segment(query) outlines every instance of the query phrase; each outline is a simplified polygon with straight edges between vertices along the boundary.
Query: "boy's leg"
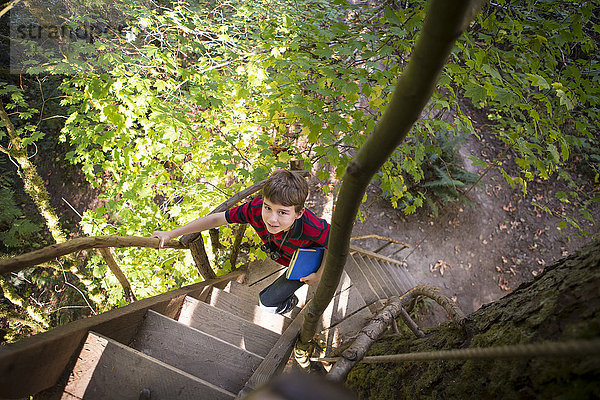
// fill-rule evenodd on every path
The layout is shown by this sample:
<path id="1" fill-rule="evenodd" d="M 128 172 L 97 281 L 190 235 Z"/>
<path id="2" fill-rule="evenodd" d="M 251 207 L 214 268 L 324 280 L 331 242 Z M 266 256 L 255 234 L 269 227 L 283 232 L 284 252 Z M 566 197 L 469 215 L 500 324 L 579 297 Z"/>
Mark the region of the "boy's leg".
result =
<path id="1" fill-rule="evenodd" d="M 297 280 L 290 280 L 285 277 L 285 274 L 283 274 L 270 285 L 261 291 L 259 295 L 259 302 L 260 306 L 273 313 L 286 313 L 295 300 L 297 303 L 297 298 L 295 299 L 294 292 L 305 284 Z"/>

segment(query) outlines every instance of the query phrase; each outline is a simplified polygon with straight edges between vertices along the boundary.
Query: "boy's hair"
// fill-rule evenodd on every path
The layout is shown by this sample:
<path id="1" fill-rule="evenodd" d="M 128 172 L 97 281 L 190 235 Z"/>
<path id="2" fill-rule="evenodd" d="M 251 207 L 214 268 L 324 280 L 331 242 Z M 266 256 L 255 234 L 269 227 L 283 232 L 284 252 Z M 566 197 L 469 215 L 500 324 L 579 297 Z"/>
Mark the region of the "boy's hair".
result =
<path id="1" fill-rule="evenodd" d="M 304 178 L 300 175 L 287 170 L 275 170 L 265 182 L 262 188 L 262 196 L 267 199 L 275 203 L 285 206 L 294 206 L 296 212 L 300 212 L 303 208 L 309 191 L 308 184 Z"/>

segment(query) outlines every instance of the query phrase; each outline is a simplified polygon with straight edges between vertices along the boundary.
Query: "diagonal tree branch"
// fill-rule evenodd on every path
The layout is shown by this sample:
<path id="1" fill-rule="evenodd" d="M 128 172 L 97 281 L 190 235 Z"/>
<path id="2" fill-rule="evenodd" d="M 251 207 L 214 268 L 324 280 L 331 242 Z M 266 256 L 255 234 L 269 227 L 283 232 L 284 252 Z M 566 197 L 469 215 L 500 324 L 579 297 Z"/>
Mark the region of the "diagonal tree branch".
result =
<path id="1" fill-rule="evenodd" d="M 393 93 L 392 98 L 385 112 L 373 131 L 354 159 L 348 164 L 341 187 L 337 204 L 332 218 L 329 249 L 321 281 L 306 314 L 297 348 L 306 350 L 315 333 L 318 320 L 331 300 L 338 284 L 349 252 L 349 243 L 352 229 L 362 197 L 373 176 L 405 138 L 412 126 L 416 122 L 434 90 L 440 75 L 453 46 L 481 5 L 481 0 L 466 1 L 456 0 L 434 0 L 429 3 L 424 26 L 415 46 L 413 53 Z"/>

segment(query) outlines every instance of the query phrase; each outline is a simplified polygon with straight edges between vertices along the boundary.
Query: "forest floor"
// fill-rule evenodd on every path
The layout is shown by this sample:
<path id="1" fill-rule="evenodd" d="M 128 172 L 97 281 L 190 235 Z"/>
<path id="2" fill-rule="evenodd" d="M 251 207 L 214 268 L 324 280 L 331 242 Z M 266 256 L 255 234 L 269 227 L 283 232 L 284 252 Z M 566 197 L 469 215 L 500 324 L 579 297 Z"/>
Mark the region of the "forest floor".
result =
<path id="1" fill-rule="evenodd" d="M 392 244 L 381 250 L 380 254 L 406 261 L 410 272 L 418 284 L 439 287 L 444 294 L 456 301 L 460 308 L 467 314 L 508 294 L 522 283 L 530 280 L 548 266 L 591 241 L 591 236 L 578 236 L 576 229 L 570 228 L 566 231 L 558 229 L 559 218 L 554 215 L 566 215 L 580 219 L 578 208 L 561 203 L 555 196 L 555 192 L 568 190 L 563 180 L 534 181 L 528 185 L 526 195 L 521 187 L 511 188 L 497 168 L 492 168 L 466 196 L 468 200 L 445 205 L 435 218 L 425 206 L 412 215 L 405 215 L 403 211 L 393 208 L 390 202 L 383 197 L 380 189 L 374 184 L 369 185 L 366 202 L 361 205 L 362 221 L 355 222 L 352 237 L 374 234 L 405 242 L 412 247 L 402 250 L 400 245 Z M 460 152 L 466 169 L 479 175 L 483 172 L 480 168 L 473 166 L 467 157 L 473 155 L 486 160 L 495 160 L 505 149 L 504 145 L 494 140 L 486 129 L 487 118 L 476 110 L 471 112 L 471 119 L 482 140 L 470 136 Z M 421 327 L 432 327 L 447 319 L 443 310 L 429 302 L 425 302 L 418 317 Z M 330 219 L 333 201 L 317 195 L 310 198 L 310 208 Z M 599 185 L 593 185 L 593 177 L 580 175 L 576 177 L 581 180 L 579 192 L 588 195 L 599 192 Z M 352 243 L 373 252 L 386 243 L 376 239 L 360 239 Z M 512 153 L 508 152 L 502 165 L 509 173 L 516 171 Z M 586 221 L 582 226 L 586 231 L 598 234 L 598 227 Z M 592 211 L 595 221 L 600 221 L 600 204 L 596 203 Z M 333 191 L 339 189 L 339 181 L 327 182 Z M 547 212 L 534 205 L 534 202 L 545 205 L 553 214 Z M 322 182 L 314 181 L 315 186 L 323 186 Z"/>

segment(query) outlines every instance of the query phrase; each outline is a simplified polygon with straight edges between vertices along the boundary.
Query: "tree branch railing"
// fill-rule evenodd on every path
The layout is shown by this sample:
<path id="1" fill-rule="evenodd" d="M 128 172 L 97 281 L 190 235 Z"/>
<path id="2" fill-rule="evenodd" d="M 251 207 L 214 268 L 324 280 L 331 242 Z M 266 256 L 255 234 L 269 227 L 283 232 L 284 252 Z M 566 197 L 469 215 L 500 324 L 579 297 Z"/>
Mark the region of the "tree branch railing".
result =
<path id="1" fill-rule="evenodd" d="M 386 242 L 381 246 L 374 251 L 374 253 L 378 253 L 387 247 L 392 244 L 397 244 L 401 246 L 400 249 L 396 250 L 391 256 L 393 256 L 399 252 L 407 248 L 410 248 L 410 245 L 402 241 L 397 240 L 392 238 L 382 236 L 374 234 L 367 235 L 357 236 L 350 238 L 350 241 L 358 240 L 371 239 L 375 239 L 380 240 Z"/>
<path id="2" fill-rule="evenodd" d="M 62 256 L 79 251 L 94 248 L 98 249 L 114 247 L 115 248 L 132 247 L 153 248 L 158 249 L 159 239 L 155 238 L 142 237 L 132 236 L 128 237 L 114 236 L 95 236 L 72 239 L 62 243 L 54 244 L 38 250 L 10 258 L 0 260 L 0 274 L 5 274 L 13 272 L 17 272 L 23 269 L 41 264 Z M 187 249 L 187 247 L 177 240 L 171 240 L 163 247 L 178 249 Z"/>
<path id="3" fill-rule="evenodd" d="M 425 296 L 432 299 L 442 307 L 456 326 L 462 328 L 465 316 L 458 306 L 434 287 L 426 286 L 417 286 L 408 291 L 401 296 L 390 297 L 388 304 L 374 317 L 361 330 L 351 345 L 342 352 L 340 357 L 328 357 L 316 359 L 317 361 L 336 362 L 328 374 L 329 379 L 343 382 L 354 365 L 363 359 L 372 345 L 387 329 L 393 323 L 400 317 L 404 320 L 410 330 L 418 337 L 424 337 L 423 333 L 405 311 L 404 306 L 417 296 Z"/>
<path id="4" fill-rule="evenodd" d="M 83 250 L 92 249 L 101 249 L 131 247 L 150 248 L 159 249 L 159 240 L 155 238 L 132 236 L 95 236 L 78 238 L 51 245 L 44 248 L 10 258 L 0 259 L 0 275 L 16 272 L 26 268 L 42 264 L 63 256 Z M 162 247 L 177 249 L 189 249 L 201 276 L 206 280 L 216 278 L 216 274 L 210 266 L 203 242 L 197 240 L 201 234 L 197 233 L 183 236 L 180 240 L 171 240 Z M 265 179 L 237 193 L 215 208 L 211 213 L 225 211 L 260 190 L 264 184 Z M 101 251 L 111 270 L 117 277 L 129 299 L 136 299 L 127 280 L 111 257 L 109 252 Z M 241 236 L 244 230 L 240 229 L 236 239 L 236 246 L 230 258 L 233 266 L 237 257 Z M 294 171 L 306 177 L 311 174 L 307 171 Z"/>

